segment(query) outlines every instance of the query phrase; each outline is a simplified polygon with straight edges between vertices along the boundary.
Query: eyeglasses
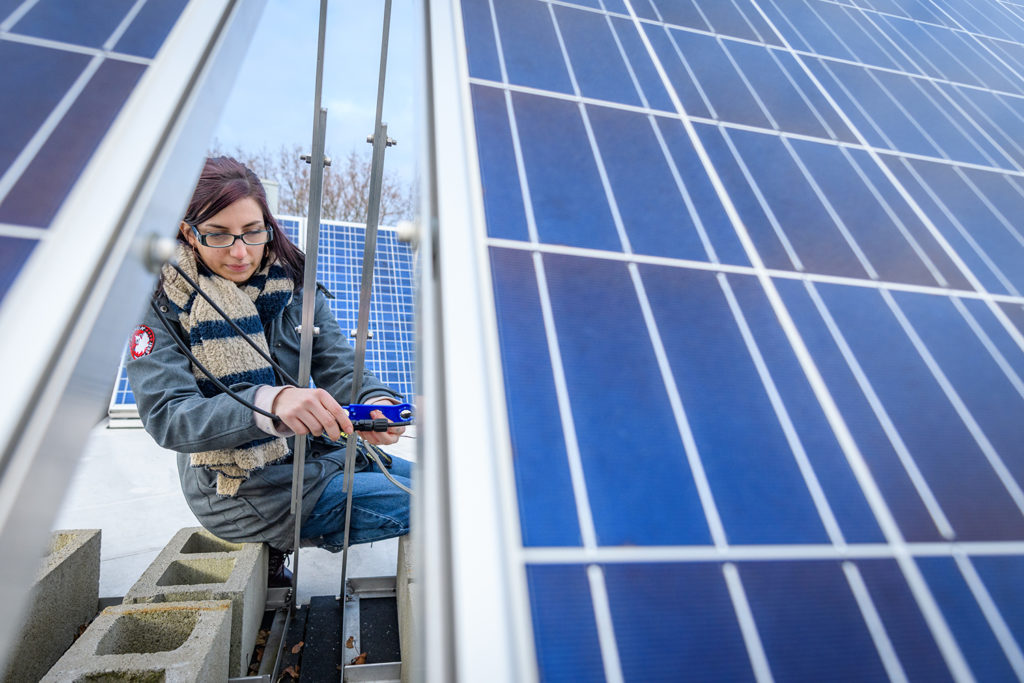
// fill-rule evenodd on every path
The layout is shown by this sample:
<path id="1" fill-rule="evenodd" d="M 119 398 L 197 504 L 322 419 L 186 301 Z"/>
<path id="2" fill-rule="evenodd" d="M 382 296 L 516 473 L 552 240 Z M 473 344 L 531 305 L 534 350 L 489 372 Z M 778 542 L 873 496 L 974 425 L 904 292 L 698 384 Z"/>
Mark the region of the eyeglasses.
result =
<path id="1" fill-rule="evenodd" d="M 236 240 L 241 240 L 245 245 L 255 246 L 269 243 L 273 238 L 273 231 L 269 227 L 259 230 L 245 232 L 239 235 L 227 233 L 200 233 L 194 224 L 189 226 L 201 244 L 208 247 L 217 248 L 225 248 L 232 247 Z"/>

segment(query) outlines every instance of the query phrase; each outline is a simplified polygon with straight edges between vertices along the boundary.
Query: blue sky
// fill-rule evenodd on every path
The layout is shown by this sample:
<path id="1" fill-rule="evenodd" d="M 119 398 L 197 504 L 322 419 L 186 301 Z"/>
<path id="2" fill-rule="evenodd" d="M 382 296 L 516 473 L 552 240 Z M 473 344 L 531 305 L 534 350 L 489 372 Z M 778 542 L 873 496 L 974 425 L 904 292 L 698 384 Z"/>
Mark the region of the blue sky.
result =
<path id="1" fill-rule="evenodd" d="M 282 145 L 300 144 L 305 152 L 311 148 L 319 10 L 319 0 L 268 0 L 263 14 L 214 135 L 224 149 L 278 150 Z M 370 146 L 364 139 L 373 132 L 377 93 L 384 0 L 335 0 L 328 5 L 322 102 L 328 113 L 326 144 L 327 152 L 341 158 L 354 148 L 369 155 Z M 384 166 L 407 180 L 413 180 L 418 156 L 420 86 L 422 65 L 420 21 L 421 9 L 415 0 L 393 0 L 383 116 L 389 133 L 399 144 L 388 149 Z"/>

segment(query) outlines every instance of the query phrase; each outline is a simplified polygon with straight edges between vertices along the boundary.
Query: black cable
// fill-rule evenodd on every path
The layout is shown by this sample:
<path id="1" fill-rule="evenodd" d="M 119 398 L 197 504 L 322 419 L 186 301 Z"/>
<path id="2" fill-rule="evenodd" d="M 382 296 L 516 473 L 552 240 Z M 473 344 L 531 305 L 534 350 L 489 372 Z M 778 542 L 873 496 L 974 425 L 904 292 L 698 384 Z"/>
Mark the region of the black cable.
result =
<path id="1" fill-rule="evenodd" d="M 150 305 L 159 318 L 165 329 L 178 347 L 202 373 L 206 375 L 221 391 L 253 411 L 270 418 L 275 421 L 280 421 L 279 417 L 258 407 L 244 399 L 214 376 L 194 355 L 185 344 L 170 328 L 170 322 L 156 304 L 154 300 L 150 298 Z"/>
<path id="2" fill-rule="evenodd" d="M 224 312 L 200 286 L 175 263 L 169 263 L 197 293 L 201 295 L 222 318 L 231 325 L 234 330 L 264 359 L 268 361 L 284 380 L 296 387 L 300 384 L 268 354 L 249 338 L 248 334 L 243 331 L 233 319 Z"/>

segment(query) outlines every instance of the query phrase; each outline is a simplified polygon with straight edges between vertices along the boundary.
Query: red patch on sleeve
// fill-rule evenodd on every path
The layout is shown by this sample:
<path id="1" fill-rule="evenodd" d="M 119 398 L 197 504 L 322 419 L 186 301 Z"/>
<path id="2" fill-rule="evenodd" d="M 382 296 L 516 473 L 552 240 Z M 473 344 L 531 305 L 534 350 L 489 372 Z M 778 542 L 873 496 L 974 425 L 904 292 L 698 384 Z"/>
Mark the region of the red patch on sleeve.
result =
<path id="1" fill-rule="evenodd" d="M 132 334 L 130 342 L 130 354 L 133 359 L 137 359 L 150 353 L 154 347 L 155 341 L 155 336 L 152 330 L 148 326 L 140 325 Z"/>

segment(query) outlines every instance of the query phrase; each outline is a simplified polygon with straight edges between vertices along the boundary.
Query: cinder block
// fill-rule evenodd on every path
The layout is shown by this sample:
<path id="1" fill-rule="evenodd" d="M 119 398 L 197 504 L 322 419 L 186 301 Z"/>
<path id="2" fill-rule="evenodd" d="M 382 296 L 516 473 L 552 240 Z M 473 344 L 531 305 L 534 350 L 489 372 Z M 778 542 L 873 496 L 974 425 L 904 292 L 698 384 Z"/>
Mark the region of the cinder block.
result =
<path id="1" fill-rule="evenodd" d="M 408 683 L 412 678 L 415 638 L 416 638 L 414 613 L 414 606 L 416 597 L 414 540 L 408 534 L 399 538 L 398 547 L 396 579 L 396 592 L 401 660 L 401 683 Z"/>
<path id="2" fill-rule="evenodd" d="M 229 672 L 232 677 L 246 675 L 265 608 L 267 581 L 267 547 L 260 543 L 233 543 L 222 540 L 199 526 L 179 530 L 123 598 L 125 604 L 172 602 L 202 600 L 230 600 L 232 604 L 231 650 Z"/>
<path id="3" fill-rule="evenodd" d="M 42 679 L 41 683 L 204 683 L 228 680 L 232 608 L 229 600 L 146 604 L 123 604 L 109 607 L 100 614 L 85 632 Z"/>
<path id="4" fill-rule="evenodd" d="M 97 615 L 100 563 L 101 530 L 62 530 L 51 533 L 49 550 L 36 576 L 28 609 L 20 635 L 8 657 L 6 670 L 1 680 L 5 682 L 36 680 L 42 677 L 71 645 L 81 628 L 87 625 Z"/>

